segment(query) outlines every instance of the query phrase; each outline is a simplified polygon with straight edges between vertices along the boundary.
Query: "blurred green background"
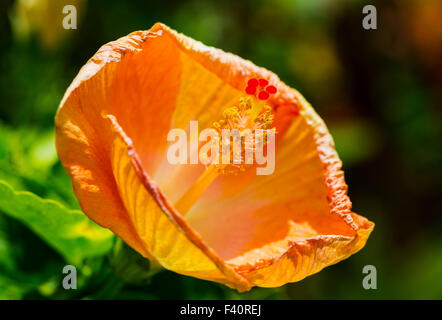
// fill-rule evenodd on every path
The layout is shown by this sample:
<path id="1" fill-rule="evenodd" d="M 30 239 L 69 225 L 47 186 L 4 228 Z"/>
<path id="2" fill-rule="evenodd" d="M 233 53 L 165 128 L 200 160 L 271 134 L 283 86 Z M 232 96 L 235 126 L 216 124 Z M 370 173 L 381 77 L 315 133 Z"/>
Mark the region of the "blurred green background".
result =
<path id="1" fill-rule="evenodd" d="M 38 0 L 1 0 L 0 5 L 0 182 L 0 203 L 0 299 L 62 299 L 66 298 L 137 299 L 398 299 L 442 299 L 442 293 L 442 120 L 442 2 L 438 0 L 357 1 L 323 0 L 172 1 Z M 79 70 L 100 46 L 136 30 L 146 30 L 158 21 L 207 44 L 235 53 L 275 72 L 287 84 L 298 89 L 312 104 L 328 125 L 343 163 L 354 211 L 375 222 L 376 226 L 365 248 L 350 258 L 302 281 L 274 289 L 257 289 L 241 294 L 217 284 L 186 277 L 165 271 L 138 285 L 126 283 L 115 269 L 113 248 L 115 239 L 83 218 L 71 189 L 71 183 L 57 157 L 54 145 L 54 115 L 64 92 Z M 61 287 L 62 267 L 71 262 L 78 266 L 78 290 L 65 291 Z M 362 28 L 362 6 L 374 3 L 378 13 L 378 29 L 367 31 Z M 75 4 L 79 13 L 78 30 L 64 30 L 62 7 L 67 4 Z M 364 265 L 375 265 L 378 278 L 378 290 L 364 290 L 362 285 Z M 137 261 L 136 266 L 144 269 L 143 261 Z M 60 220 L 58 215 L 70 217 Z"/>

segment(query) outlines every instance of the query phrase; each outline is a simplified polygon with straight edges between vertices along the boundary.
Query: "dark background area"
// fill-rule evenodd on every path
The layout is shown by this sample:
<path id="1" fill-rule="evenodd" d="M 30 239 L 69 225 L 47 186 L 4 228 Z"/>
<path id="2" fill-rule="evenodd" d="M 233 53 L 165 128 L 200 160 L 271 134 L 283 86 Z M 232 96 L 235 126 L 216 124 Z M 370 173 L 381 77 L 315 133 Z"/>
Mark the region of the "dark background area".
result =
<path id="1" fill-rule="evenodd" d="M 217 284 L 186 277 L 166 271 L 154 276 L 149 284 L 135 286 L 121 283 L 113 277 L 108 259 L 84 262 L 93 273 L 81 273 L 88 289 L 73 294 L 57 290 L 64 261 L 54 250 L 25 226 L 0 212 L 0 298 L 102 298 L 161 299 L 170 298 L 203 299 L 207 298 L 286 299 L 429 299 L 442 298 L 442 145 L 441 107 L 442 93 L 442 2 L 437 0 L 356 1 L 308 0 L 148 1 L 60 0 L 10 1 L 0 2 L 0 178 L 19 190 L 27 190 L 41 197 L 58 201 L 69 208 L 78 208 L 69 180 L 57 157 L 53 142 L 54 116 L 64 92 L 79 70 L 100 46 L 136 30 L 147 30 L 156 22 L 162 22 L 174 29 L 202 42 L 236 54 L 276 73 L 283 81 L 303 94 L 328 125 L 343 163 L 353 210 L 375 222 L 376 226 L 365 248 L 354 256 L 300 282 L 275 289 L 257 289 L 241 294 Z M 79 13 L 78 30 L 64 30 L 62 9 L 65 4 L 75 4 Z M 362 7 L 371 3 L 377 7 L 377 30 L 362 29 Z M 362 286 L 364 265 L 373 265 L 377 268 L 378 290 L 364 290 Z M 14 264 L 16 273 L 9 275 L 2 274 L 2 265 Z M 4 254 L 9 247 L 12 255 Z"/>

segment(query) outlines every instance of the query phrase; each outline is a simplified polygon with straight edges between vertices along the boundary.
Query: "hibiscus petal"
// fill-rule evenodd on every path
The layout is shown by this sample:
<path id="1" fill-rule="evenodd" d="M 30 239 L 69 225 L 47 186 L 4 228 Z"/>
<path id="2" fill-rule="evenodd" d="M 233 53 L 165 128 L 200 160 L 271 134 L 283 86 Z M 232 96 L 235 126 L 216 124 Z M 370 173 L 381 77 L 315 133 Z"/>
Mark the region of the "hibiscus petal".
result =
<path id="1" fill-rule="evenodd" d="M 209 280 L 221 282 L 242 291 L 250 287 L 248 282 L 235 272 L 206 245 L 201 237 L 190 227 L 186 221 L 173 207 L 161 191 L 144 170 L 132 142 L 126 135 L 113 116 L 105 116 L 111 121 L 112 131 L 115 136 L 112 140 L 111 156 L 112 168 L 121 198 L 127 210 L 129 218 L 137 232 L 145 249 L 164 267 L 179 273 Z"/>
<path id="2" fill-rule="evenodd" d="M 272 175 L 257 177 L 233 197 L 218 201 L 216 207 L 213 207 L 214 199 L 210 195 L 221 193 L 215 191 L 224 187 L 221 180 L 212 185 L 188 215 L 188 220 L 211 247 L 255 285 L 264 286 L 275 286 L 284 283 L 297 281 L 345 258 L 361 249 L 373 228 L 373 223 L 351 212 L 351 203 L 347 195 L 347 188 L 341 168 L 342 164 L 336 153 L 332 139 L 323 122 L 301 95 L 297 94 L 300 115 L 293 120 L 285 132 L 276 151 L 276 164 L 275 171 Z M 272 277 L 274 265 L 278 265 L 286 271 L 283 278 L 278 278 L 277 273 Z M 290 259 L 299 248 L 296 260 Z M 318 250 L 316 243 L 320 243 L 320 253 L 315 252 Z M 294 264 L 293 270 L 287 267 Z"/>
<path id="3" fill-rule="evenodd" d="M 168 57 L 172 66 L 176 60 L 173 56 L 173 50 L 163 55 L 159 54 L 171 43 L 157 42 L 146 44 L 148 37 L 156 38 L 155 34 L 138 32 L 102 47 L 81 70 L 65 94 L 56 116 L 56 144 L 58 153 L 73 182 L 74 191 L 84 212 L 97 223 L 112 230 L 134 248 L 145 256 L 150 255 L 143 247 L 136 230 L 127 218 L 126 210 L 121 200 L 115 180 L 112 174 L 109 152 L 111 141 L 109 126 L 100 114 L 105 110 L 113 114 L 117 114 L 137 143 L 141 145 L 146 145 L 153 148 L 152 152 L 141 154 L 145 166 L 153 170 L 158 162 L 158 155 L 153 150 L 164 148 L 168 126 L 160 122 L 163 118 L 156 119 L 158 125 L 153 125 L 152 120 L 154 114 L 161 106 L 165 112 L 172 112 L 175 101 L 173 94 L 164 94 L 161 99 L 154 94 L 155 99 L 143 98 L 140 93 L 145 87 L 146 79 L 151 79 L 144 73 L 149 72 L 159 78 L 159 74 L 165 67 L 154 63 L 145 62 L 148 69 L 139 68 L 135 70 L 124 65 L 124 61 L 120 62 L 123 56 L 135 59 L 141 57 L 135 52 L 144 53 L 140 50 L 145 44 L 145 52 Z M 159 92 L 167 91 L 171 87 L 177 86 L 177 75 L 171 71 L 169 81 L 156 83 Z M 146 124 L 151 124 L 147 133 L 152 139 L 147 139 L 144 130 Z M 149 108 L 145 105 L 154 103 L 155 108 Z M 168 122 L 167 116 L 163 120 Z M 141 119 L 147 123 L 136 120 Z M 141 106 L 146 112 L 142 112 Z"/>
<path id="4" fill-rule="evenodd" d="M 254 286 L 269 287 L 277 287 L 285 284 L 288 282 L 295 282 L 320 271 L 325 267 L 336 263 L 347 258 L 351 255 L 360 250 L 364 245 L 369 235 L 373 228 L 372 224 L 366 228 L 361 228 L 355 236 L 350 237 L 334 235 L 319 236 L 296 241 L 289 243 L 289 249 L 282 255 L 273 261 L 265 263 L 254 268 L 249 268 L 246 265 L 243 271 L 239 268 L 238 271 L 246 277 Z"/>
<path id="5" fill-rule="evenodd" d="M 166 138 L 176 100 L 177 84 L 180 67 L 173 64 L 177 57 L 175 48 L 170 48 L 171 41 L 155 41 L 158 34 L 151 32 L 133 34 L 101 48 L 82 70 L 67 91 L 56 116 L 56 142 L 59 156 L 72 179 L 75 193 L 84 212 L 97 223 L 112 230 L 136 250 L 145 256 L 155 260 L 165 267 L 180 273 L 223 283 L 242 291 L 250 287 L 247 281 L 235 272 L 209 248 L 205 246 L 202 240 L 176 212 L 168 212 L 162 203 L 164 196 L 155 198 L 148 192 L 152 185 L 145 170 L 154 171 L 159 159 L 165 154 Z M 166 57 L 164 62 L 149 63 L 148 55 Z M 117 122 L 116 117 L 132 135 L 133 143 Z M 145 66 L 147 68 L 131 68 L 128 63 Z M 140 147 L 141 153 L 135 153 L 135 146 Z M 138 166 L 134 167 L 133 158 Z M 107 114 L 116 115 L 102 117 Z"/>

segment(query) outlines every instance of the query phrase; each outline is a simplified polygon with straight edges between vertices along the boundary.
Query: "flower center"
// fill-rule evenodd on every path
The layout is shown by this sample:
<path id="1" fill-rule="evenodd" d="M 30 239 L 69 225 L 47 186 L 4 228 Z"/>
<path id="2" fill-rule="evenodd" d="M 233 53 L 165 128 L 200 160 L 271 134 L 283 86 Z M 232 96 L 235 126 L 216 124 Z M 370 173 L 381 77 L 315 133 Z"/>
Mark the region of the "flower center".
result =
<path id="1" fill-rule="evenodd" d="M 240 148 L 231 147 L 230 135 L 227 139 L 222 138 L 219 142 L 219 149 L 222 150 L 222 157 L 229 153 L 228 159 L 233 159 L 233 163 L 224 163 L 218 160 L 218 164 L 210 164 L 216 166 L 220 174 L 236 174 L 240 171 L 245 171 L 247 167 L 253 166 L 254 163 L 253 156 L 257 147 L 263 147 L 266 143 L 266 130 L 271 129 L 273 122 L 272 108 L 261 101 L 248 97 L 241 97 L 237 106 L 230 107 L 224 110 L 221 120 L 214 122 L 213 126 L 220 137 L 225 137 L 224 132 L 233 132 L 239 141 Z"/>
<path id="2" fill-rule="evenodd" d="M 272 113 L 272 108 L 264 103 L 270 95 L 276 93 L 276 87 L 268 85 L 268 81 L 264 79 L 250 79 L 245 91 L 249 96 L 241 97 L 237 105 L 225 109 L 220 120 L 213 123 L 213 128 L 221 138 L 213 143 L 218 144 L 220 152 L 218 161 L 211 161 L 203 173 L 175 204 L 175 207 L 183 216 L 188 212 L 204 192 L 220 174 L 237 174 L 244 171 L 255 164 L 253 156 L 257 148 L 264 148 L 267 142 L 267 130 L 273 129 L 273 123 L 274 117 Z M 239 147 L 235 147 L 235 140 L 231 148 L 231 138 L 240 140 L 236 142 Z M 231 161 L 225 162 L 224 160 L 226 156 Z M 226 140 L 226 132 L 229 133 Z"/>

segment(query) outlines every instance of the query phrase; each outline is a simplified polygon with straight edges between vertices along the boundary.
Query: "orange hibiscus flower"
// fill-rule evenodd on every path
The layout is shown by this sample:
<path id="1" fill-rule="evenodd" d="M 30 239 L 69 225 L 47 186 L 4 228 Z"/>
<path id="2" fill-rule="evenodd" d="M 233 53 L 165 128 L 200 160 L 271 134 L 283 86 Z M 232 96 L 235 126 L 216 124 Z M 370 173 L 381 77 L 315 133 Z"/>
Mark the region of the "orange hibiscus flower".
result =
<path id="1" fill-rule="evenodd" d="M 112 231 L 142 255 L 177 273 L 223 283 L 241 292 L 254 286 L 273 287 L 300 280 L 348 257 L 362 248 L 374 226 L 372 222 L 352 212 L 340 160 L 335 151 L 333 141 L 324 123 L 300 94 L 280 81 L 276 75 L 234 55 L 201 44 L 158 23 L 148 31 L 139 31 L 103 46 L 80 71 L 63 98 L 56 116 L 56 144 L 59 156 L 72 180 L 74 191 L 83 211 L 94 221 Z M 226 116 L 226 109 L 236 105 L 242 96 L 248 96 L 253 107 L 263 101 L 270 107 L 256 116 L 276 129 L 276 165 L 272 175 L 260 175 L 246 166 L 237 171 L 208 169 L 202 164 L 171 164 L 167 161 L 168 133 L 173 127 L 188 130 L 190 120 L 196 120 L 201 128 L 211 128 Z M 261 79 L 264 93 L 258 92 L 260 84 L 251 79 Z"/>

